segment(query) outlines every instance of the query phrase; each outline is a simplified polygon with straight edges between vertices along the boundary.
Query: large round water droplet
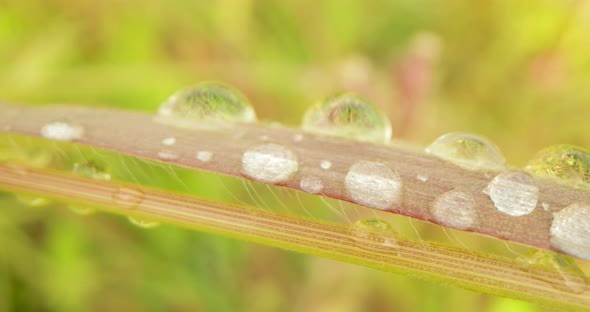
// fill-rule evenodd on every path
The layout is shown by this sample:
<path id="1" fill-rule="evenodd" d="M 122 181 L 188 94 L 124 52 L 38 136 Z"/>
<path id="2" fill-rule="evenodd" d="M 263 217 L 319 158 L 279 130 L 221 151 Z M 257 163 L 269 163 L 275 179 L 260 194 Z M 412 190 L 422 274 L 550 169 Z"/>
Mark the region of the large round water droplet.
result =
<path id="1" fill-rule="evenodd" d="M 273 143 L 266 143 L 249 148 L 242 156 L 242 173 L 247 176 L 255 180 L 263 182 L 274 183 L 284 182 L 291 178 L 298 170 L 299 166 L 296 154 L 290 149 L 282 145 Z"/>
<path id="2" fill-rule="evenodd" d="M 441 224 L 454 228 L 464 230 L 472 227 L 475 223 L 477 219 L 477 212 L 475 208 L 475 201 L 469 190 L 462 188 L 458 188 L 442 194 L 436 198 L 431 207 L 430 211 L 435 220 Z"/>
<path id="3" fill-rule="evenodd" d="M 364 141 L 368 141 L 381 143 L 388 142 L 391 137 L 391 126 L 390 122 L 385 114 L 373 105 L 361 98 L 355 95 L 345 93 L 328 98 L 325 102 L 314 106 L 308 109 L 303 118 L 302 128 L 306 131 L 341 137 L 353 138 Z"/>
<path id="4" fill-rule="evenodd" d="M 158 226 L 159 226 L 159 222 L 142 218 L 132 217 L 131 216 L 127 218 L 132 224 L 141 228 L 148 229 L 154 228 Z"/>
<path id="5" fill-rule="evenodd" d="M 74 164 L 72 172 L 76 175 L 101 181 L 108 181 L 112 178 L 105 168 L 105 166 L 94 161 L 86 161 L 84 162 L 76 163 Z M 95 208 L 78 204 L 71 204 L 67 207 L 73 212 L 80 215 L 88 215 L 92 214 L 96 212 Z"/>
<path id="6" fill-rule="evenodd" d="M 397 233 L 392 228 L 390 224 L 382 220 L 374 218 L 365 219 L 355 222 L 351 228 L 351 234 L 356 238 L 357 244 L 364 246 L 368 244 L 375 243 L 385 246 L 392 247 L 397 247 L 398 245 Z"/>
<path id="7" fill-rule="evenodd" d="M 531 176 L 523 172 L 515 171 L 501 173 L 496 176 L 482 192 L 488 195 L 493 202 L 495 207 L 501 212 L 513 216 L 521 216 L 529 214 L 535 209 L 538 199 L 538 188 L 535 184 Z"/>
<path id="8" fill-rule="evenodd" d="M 136 208 L 144 200 L 145 194 L 142 190 L 126 187 L 121 187 L 112 194 L 112 198 L 116 204 L 123 208 L 132 209 Z"/>
<path id="9" fill-rule="evenodd" d="M 159 109 L 158 114 L 157 121 L 174 126 L 191 128 L 200 127 L 208 123 L 231 122 L 243 122 L 247 123 L 256 121 L 256 115 L 251 105 L 246 97 L 239 91 L 229 86 L 220 83 L 212 82 L 205 82 L 180 91 L 174 94 L 163 103 Z"/>
<path id="10" fill-rule="evenodd" d="M 503 170 L 505 167 L 505 159 L 497 147 L 489 141 L 481 137 L 475 135 L 463 133 L 450 133 L 442 136 L 435 140 L 431 145 L 426 148 L 426 152 L 440 158 L 448 161 L 456 165 L 469 170 Z"/>
<path id="11" fill-rule="evenodd" d="M 63 141 L 70 141 L 83 138 L 84 132 L 84 128 L 81 126 L 73 123 L 62 121 L 56 121 L 45 125 L 41 128 L 40 132 L 42 136 L 48 139 Z"/>
<path id="12" fill-rule="evenodd" d="M 554 218 L 550 230 L 550 241 L 552 246 L 569 254 L 586 260 L 590 260 L 590 204 L 573 204 L 553 214 Z"/>
<path id="13" fill-rule="evenodd" d="M 345 186 L 348 196 L 356 203 L 374 208 L 385 209 L 391 208 L 392 206 L 400 201 L 402 188 L 402 181 L 398 174 L 385 164 L 380 162 L 363 161 L 359 161 L 351 166 L 345 178 Z"/>
<path id="14" fill-rule="evenodd" d="M 570 145 L 554 145 L 541 150 L 536 155 L 528 164 L 525 169 L 534 174 L 545 177 L 554 177 L 558 178 L 560 182 L 577 187 L 584 188 L 590 188 L 590 152 L 578 147 Z"/>
<path id="15" fill-rule="evenodd" d="M 545 271 L 552 275 L 540 274 L 535 274 L 534 277 L 549 284 L 554 288 L 562 291 L 574 293 L 581 293 L 585 291 L 587 287 L 586 278 L 584 273 L 578 266 L 572 258 L 558 253 L 542 250 L 533 251 L 530 256 L 524 256 L 517 259 L 517 262 L 520 262 L 532 269 Z"/>

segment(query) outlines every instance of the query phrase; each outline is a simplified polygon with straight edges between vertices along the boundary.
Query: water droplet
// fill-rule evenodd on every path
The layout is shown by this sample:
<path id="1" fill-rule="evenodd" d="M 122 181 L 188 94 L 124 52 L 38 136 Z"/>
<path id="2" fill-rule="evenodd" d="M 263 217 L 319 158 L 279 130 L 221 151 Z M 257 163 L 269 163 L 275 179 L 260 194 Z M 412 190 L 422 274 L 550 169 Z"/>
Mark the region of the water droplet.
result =
<path id="1" fill-rule="evenodd" d="M 550 207 L 550 205 L 548 203 L 544 202 L 543 201 L 541 205 L 542 207 L 545 211 L 549 211 Z"/>
<path id="2" fill-rule="evenodd" d="M 40 132 L 42 136 L 48 139 L 63 141 L 70 141 L 83 138 L 84 133 L 84 129 L 82 126 L 67 122 L 63 121 L 58 121 L 50 123 L 43 126 Z"/>
<path id="3" fill-rule="evenodd" d="M 198 153 L 197 151 L 196 158 L 199 160 L 203 162 L 207 162 L 211 160 L 213 157 L 213 153 L 209 151 L 199 151 Z"/>
<path id="4" fill-rule="evenodd" d="M 146 229 L 151 229 L 156 227 L 159 226 L 159 222 L 154 221 L 142 218 L 133 217 L 129 216 L 128 219 L 133 225 Z"/>
<path id="5" fill-rule="evenodd" d="M 255 180 L 263 182 L 274 183 L 284 182 L 291 178 L 298 170 L 299 166 L 296 154 L 290 149 L 282 145 L 273 143 L 266 143 L 249 148 L 242 156 L 242 173 L 247 176 Z"/>
<path id="6" fill-rule="evenodd" d="M 195 128 L 208 127 L 205 123 L 234 122 L 243 122 L 247 123 L 256 121 L 255 112 L 246 97 L 234 88 L 226 85 L 214 82 L 205 82 L 180 91 L 176 93 L 169 98 L 160 107 L 156 121 L 174 126 L 182 127 Z"/>
<path id="7" fill-rule="evenodd" d="M 166 161 L 171 161 L 180 159 L 179 158 L 179 157 L 175 152 L 168 150 L 161 150 L 163 151 L 159 151 L 157 155 L 159 159 Z"/>
<path id="8" fill-rule="evenodd" d="M 355 202 L 359 204 L 375 208 L 384 209 L 391 208 L 394 204 L 399 202 L 401 197 L 402 181 L 398 174 L 385 164 L 380 162 L 362 161 L 358 161 L 351 166 L 345 178 L 345 186 L 348 196 Z"/>
<path id="9" fill-rule="evenodd" d="M 299 142 L 303 141 L 304 137 L 304 135 L 302 134 L 296 133 L 298 134 L 294 134 L 292 138 L 294 142 Z"/>
<path id="10" fill-rule="evenodd" d="M 435 220 L 441 224 L 454 228 L 463 230 L 471 228 L 477 220 L 477 212 L 475 209 L 475 201 L 469 190 L 462 188 L 458 188 L 444 193 L 436 198 L 431 207 L 430 211 Z"/>
<path id="11" fill-rule="evenodd" d="M 425 175 L 418 174 L 416 177 L 417 179 L 418 180 L 422 182 L 427 182 L 429 179 L 429 177 Z"/>
<path id="12" fill-rule="evenodd" d="M 314 177 L 303 177 L 300 182 L 300 188 L 304 191 L 311 194 L 316 194 L 321 192 L 324 186 L 323 187 L 323 183 L 320 178 Z"/>
<path id="13" fill-rule="evenodd" d="M 555 177 L 562 183 L 581 188 L 590 188 L 590 153 L 582 148 L 570 145 L 554 145 L 546 148 L 538 152 L 534 158 L 529 162 L 525 169 L 530 172 L 539 176 L 546 177 Z"/>
<path id="14" fill-rule="evenodd" d="M 505 169 L 505 159 L 497 147 L 492 143 L 486 139 L 475 135 L 463 133 L 450 133 L 442 136 L 435 140 L 431 145 L 426 148 L 426 152 L 440 158 L 448 161 L 463 168 L 471 170 L 501 170 Z"/>
<path id="15" fill-rule="evenodd" d="M 552 246 L 569 254 L 586 260 L 590 260 L 590 205 L 586 204 L 573 204 L 553 214 L 554 218 L 550 230 L 550 241 Z"/>
<path id="16" fill-rule="evenodd" d="M 529 214 L 535 209 L 538 199 L 538 188 L 535 184 L 531 176 L 523 172 L 515 171 L 500 173 L 490 182 L 483 192 L 488 195 L 493 202 L 495 207 L 501 212 L 513 216 L 521 216 Z"/>
<path id="17" fill-rule="evenodd" d="M 105 166 L 94 161 L 90 160 L 91 161 L 87 161 L 74 164 L 72 172 L 76 175 L 101 181 L 109 181 L 111 178 L 110 174 L 107 171 Z M 92 214 L 96 212 L 95 208 L 77 204 L 69 204 L 68 208 L 73 212 L 80 215 L 88 215 Z"/>
<path id="18" fill-rule="evenodd" d="M 322 160 L 320 163 L 320 167 L 325 170 L 329 170 L 331 168 L 332 164 L 330 161 L 326 160 Z"/>
<path id="19" fill-rule="evenodd" d="M 353 138 L 364 141 L 368 141 L 382 143 L 388 142 L 391 137 L 391 125 L 386 115 L 373 105 L 358 96 L 349 93 L 345 93 L 328 98 L 324 103 L 310 107 L 305 114 L 303 119 L 302 128 L 306 131 L 341 137 Z"/>
<path id="20" fill-rule="evenodd" d="M 136 207 L 144 200 L 145 194 L 144 192 L 138 189 L 131 188 L 127 187 L 120 187 L 117 191 L 112 194 L 112 198 L 117 205 L 123 208 L 132 209 Z"/>
<path id="21" fill-rule="evenodd" d="M 167 137 L 162 140 L 162 144 L 166 146 L 171 146 L 175 144 L 176 142 L 176 138 L 174 137 Z"/>
<path id="22" fill-rule="evenodd" d="M 371 243 L 376 243 L 380 245 L 391 247 L 398 247 L 397 233 L 392 228 L 390 224 L 382 220 L 374 218 L 360 220 L 354 223 L 351 228 L 351 233 L 355 238 L 358 245 L 365 246 L 370 246 Z"/>
<path id="23" fill-rule="evenodd" d="M 536 271 L 543 270 L 552 275 L 535 273 L 534 277 L 544 282 L 548 283 L 554 288 L 562 291 L 574 293 L 581 293 L 585 291 L 587 287 L 586 279 L 583 271 L 577 265 L 573 259 L 567 256 L 558 253 L 542 250 L 533 251 L 530 256 L 524 256 L 517 259 L 517 261 Z"/>

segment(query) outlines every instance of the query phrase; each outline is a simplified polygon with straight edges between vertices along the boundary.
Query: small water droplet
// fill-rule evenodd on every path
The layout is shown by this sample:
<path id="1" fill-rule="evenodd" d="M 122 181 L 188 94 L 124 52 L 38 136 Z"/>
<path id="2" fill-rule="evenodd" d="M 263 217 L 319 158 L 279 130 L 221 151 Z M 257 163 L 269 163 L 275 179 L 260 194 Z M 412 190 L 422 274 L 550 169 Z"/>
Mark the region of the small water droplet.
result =
<path id="1" fill-rule="evenodd" d="M 468 170 L 501 170 L 505 169 L 505 159 L 497 147 L 492 143 L 486 139 L 475 135 L 464 133 L 450 133 L 442 136 L 435 140 L 431 145 L 426 148 L 426 152 Z"/>
<path id="2" fill-rule="evenodd" d="M 417 179 L 418 180 L 422 182 L 427 182 L 429 179 L 429 177 L 425 175 L 418 174 L 416 177 Z"/>
<path id="3" fill-rule="evenodd" d="M 295 133 L 297 134 L 294 134 L 292 138 L 294 142 L 299 142 L 303 141 L 304 137 L 304 135 L 299 133 Z"/>
<path id="4" fill-rule="evenodd" d="M 156 227 L 159 226 L 159 222 L 154 221 L 142 218 L 132 217 L 131 216 L 127 218 L 132 224 L 141 228 L 146 229 L 151 229 Z"/>
<path id="5" fill-rule="evenodd" d="M 374 218 L 360 220 L 354 223 L 351 228 L 351 233 L 355 238 L 357 243 L 363 247 L 370 246 L 371 243 L 376 243 L 380 245 L 395 248 L 399 246 L 398 242 L 397 233 L 392 228 L 390 224 L 382 220 Z"/>
<path id="6" fill-rule="evenodd" d="M 531 176 L 523 172 L 517 171 L 511 171 L 499 174 L 490 182 L 483 192 L 488 195 L 493 202 L 495 207 L 501 212 L 513 216 L 521 216 L 529 214 L 535 209 L 538 199 L 538 188 L 535 184 Z"/>
<path id="7" fill-rule="evenodd" d="M 243 122 L 248 123 L 256 121 L 256 115 L 251 105 L 248 100 L 243 94 L 232 87 L 216 82 L 204 82 L 180 91 L 174 94 L 163 103 L 159 109 L 156 121 L 174 126 L 181 127 L 195 128 L 208 127 L 203 123 L 236 122 Z"/>
<path id="8" fill-rule="evenodd" d="M 400 201 L 402 188 L 402 181 L 398 174 L 385 164 L 380 162 L 364 161 L 358 161 L 351 166 L 345 178 L 345 186 L 348 196 L 356 203 L 370 207 L 382 209 L 388 209 Z"/>
<path id="9" fill-rule="evenodd" d="M 388 142 L 391 137 L 391 125 L 387 117 L 384 113 L 364 99 L 350 93 L 344 93 L 329 98 L 324 102 L 314 106 L 308 109 L 304 116 L 302 126 L 303 130 L 311 132 L 356 139 L 363 141 L 368 141 L 382 143 Z"/>
<path id="10" fill-rule="evenodd" d="M 300 182 L 300 188 L 304 191 L 311 194 L 316 194 L 321 192 L 323 188 L 323 183 L 321 179 L 316 177 L 303 177 Z"/>
<path id="11" fill-rule="evenodd" d="M 296 154 L 290 149 L 282 145 L 273 143 L 266 143 L 249 148 L 242 156 L 242 173 L 251 178 L 258 181 L 272 183 L 278 183 L 286 181 L 292 177 L 299 170 L 299 164 Z"/>
<path id="12" fill-rule="evenodd" d="M 111 178 L 110 174 L 107 171 L 105 166 L 96 162 L 96 161 L 89 160 L 84 162 L 75 163 L 72 170 L 73 174 L 80 176 L 89 178 L 101 181 L 109 181 Z M 92 214 L 96 212 L 95 208 L 77 204 L 69 204 L 68 208 L 73 212 L 80 215 L 88 215 Z"/>
<path id="13" fill-rule="evenodd" d="M 176 142 L 176 138 L 174 137 L 167 137 L 162 140 L 162 144 L 166 146 L 171 146 L 175 144 Z"/>
<path id="14" fill-rule="evenodd" d="M 16 194 L 16 199 L 23 204 L 28 206 L 31 207 L 37 208 L 46 206 L 50 204 L 52 202 L 49 199 L 35 195 L 21 194 Z"/>
<path id="15" fill-rule="evenodd" d="M 586 278 L 583 271 L 578 266 L 572 258 L 558 253 L 542 250 L 533 251 L 530 256 L 523 256 L 518 258 L 517 261 L 536 271 L 542 270 L 553 275 L 539 274 L 535 274 L 534 277 L 544 282 L 548 283 L 554 288 L 565 292 L 576 293 L 581 293 L 585 291 L 587 287 Z"/>
<path id="16" fill-rule="evenodd" d="M 569 254 L 586 260 L 590 260 L 590 205 L 586 204 L 573 204 L 553 214 L 554 218 L 551 225 L 550 232 L 550 242 L 552 246 Z"/>
<path id="17" fill-rule="evenodd" d="M 213 153 L 209 151 L 198 151 L 196 155 L 196 158 L 201 161 L 203 162 L 207 162 L 211 160 L 213 157 Z"/>
<path id="18" fill-rule="evenodd" d="M 548 203 L 544 202 L 543 201 L 541 205 L 542 207 L 545 211 L 549 211 L 550 207 L 550 205 Z"/>
<path id="19" fill-rule="evenodd" d="M 436 198 L 431 207 L 430 211 L 435 220 L 441 224 L 450 227 L 463 230 L 471 228 L 477 222 L 477 212 L 475 208 L 475 201 L 469 190 L 462 188 L 458 188 L 444 193 Z"/>
<path id="20" fill-rule="evenodd" d="M 62 141 L 70 141 L 80 139 L 84 136 L 84 128 L 79 125 L 63 121 L 57 121 L 46 124 L 42 127 L 40 133 L 44 138 Z"/>
<path id="21" fill-rule="evenodd" d="M 179 157 L 175 152 L 168 150 L 161 150 L 163 151 L 159 151 L 157 155 L 159 159 L 166 161 L 171 161 L 180 159 L 179 158 Z"/>
<path id="22" fill-rule="evenodd" d="M 322 160 L 320 163 L 320 167 L 325 170 L 329 170 L 331 168 L 332 164 L 330 161 L 326 160 Z"/>
<path id="23" fill-rule="evenodd" d="M 112 194 L 112 198 L 116 204 L 124 208 L 131 209 L 136 208 L 143 201 L 145 197 L 145 193 L 141 190 L 127 187 L 121 187 Z"/>
<path id="24" fill-rule="evenodd" d="M 528 164 L 525 169 L 533 174 L 544 177 L 554 177 L 562 183 L 581 188 L 590 188 L 590 153 L 582 148 L 570 145 L 554 145 L 541 150 L 536 155 Z"/>

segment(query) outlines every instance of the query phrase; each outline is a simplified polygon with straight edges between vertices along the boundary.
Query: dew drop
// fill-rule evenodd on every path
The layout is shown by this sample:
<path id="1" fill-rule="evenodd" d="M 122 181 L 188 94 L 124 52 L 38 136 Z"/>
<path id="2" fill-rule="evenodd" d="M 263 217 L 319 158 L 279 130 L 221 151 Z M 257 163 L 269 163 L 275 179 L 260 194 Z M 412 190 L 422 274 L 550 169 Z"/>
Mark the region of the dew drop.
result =
<path id="1" fill-rule="evenodd" d="M 526 173 L 518 171 L 511 171 L 499 174 L 490 182 L 483 192 L 488 195 L 493 202 L 495 207 L 502 213 L 513 216 L 521 216 L 529 214 L 535 209 L 538 199 L 538 188 L 535 184 L 531 176 Z"/>
<path id="2" fill-rule="evenodd" d="M 572 258 L 558 253 L 542 250 L 533 251 L 530 256 L 524 256 L 517 259 L 517 262 L 522 263 L 529 268 L 537 271 L 542 270 L 553 275 L 535 274 L 534 277 L 544 282 L 548 283 L 554 288 L 565 292 L 576 293 L 581 293 L 585 291 L 587 287 L 586 278 L 583 271 L 578 266 Z"/>
<path id="3" fill-rule="evenodd" d="M 198 151 L 195 158 L 203 162 L 207 162 L 211 160 L 213 157 L 213 153 L 209 151 Z"/>
<path id="4" fill-rule="evenodd" d="M 179 159 L 178 153 L 177 155 L 175 152 L 168 150 L 161 150 L 163 151 L 159 151 L 157 155 L 159 159 L 166 161 L 170 161 L 177 160 Z"/>
<path id="5" fill-rule="evenodd" d="M 156 121 L 178 127 L 199 128 L 204 126 L 207 127 L 204 123 L 234 122 L 241 122 L 248 123 L 256 121 L 255 113 L 251 105 L 248 100 L 243 94 L 232 87 L 220 83 L 212 82 L 204 82 L 183 90 L 179 91 L 166 100 L 160 107 Z"/>
<path id="6" fill-rule="evenodd" d="M 141 190 L 127 187 L 121 187 L 112 194 L 112 198 L 115 203 L 120 206 L 124 208 L 131 209 L 136 208 L 143 201 L 145 197 L 145 193 Z"/>
<path id="7" fill-rule="evenodd" d="M 70 141 L 83 138 L 84 133 L 84 129 L 82 126 L 70 123 L 63 121 L 57 121 L 46 124 L 42 127 L 40 132 L 43 137 L 49 139 L 63 141 Z"/>
<path id="8" fill-rule="evenodd" d="M 525 170 L 539 176 L 546 177 L 555 177 L 562 183 L 581 188 L 590 188 L 590 153 L 582 148 L 570 145 L 554 145 L 541 150 L 536 155 L 526 166 Z"/>
<path id="9" fill-rule="evenodd" d="M 315 194 L 320 193 L 323 189 L 324 185 L 321 179 L 316 177 L 303 177 L 300 182 L 300 188 L 304 191 L 311 194 Z"/>
<path id="10" fill-rule="evenodd" d="M 550 242 L 552 246 L 569 254 L 586 260 L 590 260 L 590 205 L 586 204 L 573 204 L 553 214 L 554 218 L 551 225 L 550 232 Z"/>
<path id="11" fill-rule="evenodd" d="M 291 178 L 299 169 L 299 164 L 296 154 L 290 149 L 282 145 L 273 143 L 265 143 L 263 144 L 254 146 L 245 151 L 242 157 L 242 173 L 246 176 L 258 181 L 272 183 L 277 183 L 284 182 Z"/>
<path id="12" fill-rule="evenodd" d="M 325 170 L 329 170 L 331 168 L 332 164 L 330 161 L 326 160 L 322 160 L 320 163 L 320 167 Z"/>
<path id="13" fill-rule="evenodd" d="M 450 133 L 442 136 L 435 140 L 431 145 L 426 148 L 426 152 L 468 170 L 501 170 L 505 169 L 505 159 L 497 147 L 492 143 L 486 139 L 475 135 L 464 133 Z"/>
<path id="14" fill-rule="evenodd" d="M 399 247 L 398 242 L 397 233 L 392 228 L 390 224 L 382 220 L 374 218 L 360 220 L 354 223 L 351 228 L 351 233 L 355 238 L 358 245 L 365 246 L 370 246 L 371 243 L 377 243 L 377 244 L 389 247 Z"/>
<path id="15" fill-rule="evenodd" d="M 541 205 L 542 207 L 545 211 L 549 211 L 550 207 L 550 205 L 548 203 L 544 202 L 543 201 Z"/>
<path id="16" fill-rule="evenodd" d="M 146 229 L 151 229 L 156 227 L 159 226 L 159 222 L 154 221 L 142 218 L 132 217 L 131 216 L 127 218 L 132 224 L 141 228 Z"/>
<path id="17" fill-rule="evenodd" d="M 308 109 L 303 118 L 302 127 L 305 131 L 335 136 L 350 138 L 354 138 L 358 140 L 382 143 L 388 142 L 391 137 L 391 125 L 386 115 L 376 107 L 365 100 L 357 96 L 350 93 L 344 93 L 328 98 L 325 102 L 315 105 Z"/>
<path id="18" fill-rule="evenodd" d="M 356 203 L 370 207 L 382 209 L 390 208 L 396 203 L 398 203 L 401 197 L 402 181 L 398 174 L 385 164 L 380 162 L 362 161 L 358 161 L 351 166 L 345 178 L 345 186 L 348 196 Z"/>
<path id="19" fill-rule="evenodd" d="M 418 174 L 416 177 L 416 179 L 422 182 L 427 182 L 429 179 L 429 177 L 425 175 Z"/>
<path id="20" fill-rule="evenodd" d="M 71 172 L 76 175 L 101 181 L 108 181 L 112 178 L 104 166 L 94 161 L 90 160 L 90 161 L 75 163 Z M 95 213 L 96 209 L 92 207 L 76 204 L 69 204 L 68 209 L 77 214 L 82 215 L 89 215 Z"/>
<path id="21" fill-rule="evenodd" d="M 475 201 L 469 190 L 462 188 L 458 188 L 444 193 L 436 198 L 431 207 L 430 211 L 435 220 L 441 224 L 454 228 L 463 230 L 471 228 L 477 220 L 477 212 L 475 209 Z"/>
<path id="22" fill-rule="evenodd" d="M 167 137 L 162 140 L 162 144 L 166 146 L 171 146 L 175 144 L 176 142 L 176 138 L 174 137 Z"/>

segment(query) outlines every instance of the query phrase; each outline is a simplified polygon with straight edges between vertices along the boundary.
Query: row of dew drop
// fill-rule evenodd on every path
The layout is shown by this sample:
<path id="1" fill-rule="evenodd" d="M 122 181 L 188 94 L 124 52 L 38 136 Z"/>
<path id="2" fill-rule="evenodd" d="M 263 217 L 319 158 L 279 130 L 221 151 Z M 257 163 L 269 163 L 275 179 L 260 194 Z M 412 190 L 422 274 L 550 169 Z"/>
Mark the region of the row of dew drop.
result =
<path id="1" fill-rule="evenodd" d="M 499 212 L 516 218 L 529 214 L 540 205 L 545 210 L 551 208 L 545 203 L 538 203 L 538 189 L 531 174 L 543 177 L 554 177 L 560 183 L 583 189 L 590 189 L 590 153 L 578 147 L 566 145 L 553 146 L 540 151 L 523 170 L 509 169 L 502 154 L 494 144 L 479 136 L 463 133 L 450 133 L 439 138 L 426 148 L 424 152 L 468 170 L 492 172 L 500 172 L 482 192 L 487 194 Z M 234 88 L 216 82 L 206 82 L 177 92 L 161 105 L 155 121 L 172 126 L 191 129 L 199 128 L 222 127 L 232 122 L 251 123 L 256 122 L 256 114 L 246 97 Z M 311 107 L 304 115 L 302 126 L 303 132 L 348 138 L 375 143 L 389 143 L 392 134 L 391 125 L 384 113 L 364 99 L 351 93 L 342 93 L 330 97 L 323 102 Z M 379 209 L 387 209 L 401 200 L 403 182 L 399 175 L 385 163 L 377 161 L 360 161 L 351 165 L 344 182 L 348 198 L 357 203 Z M 242 174 L 254 180 L 267 183 L 281 183 L 293 178 L 300 168 L 297 154 L 284 144 L 265 142 L 248 148 L 242 155 Z M 556 212 L 550 229 L 551 243 L 554 247 L 577 257 L 590 260 L 590 203 L 571 203 L 573 204 Z M 438 223 L 460 229 L 471 229 L 477 221 L 476 204 L 472 194 L 466 188 L 458 187 L 437 197 L 432 204 L 430 211 L 432 216 Z M 48 124 L 41 129 L 42 136 L 55 140 L 69 141 L 81 138 L 85 132 L 81 126 L 60 121 Z M 314 194 L 321 194 L 324 186 L 320 176 L 307 176 L 301 178 L 299 184 L 302 190 Z M 374 220 L 364 220 L 352 232 L 374 231 L 383 233 L 383 225 Z M 195 156 L 199 161 L 207 162 L 216 156 L 210 151 L 198 151 Z M 164 150 L 157 155 L 163 160 L 175 160 L 174 153 Z M 165 138 L 161 144 L 169 147 L 175 144 L 175 138 Z M 331 162 L 324 159 L 320 165 L 322 169 L 329 170 Z M 425 183 L 430 179 L 427 175 L 417 175 L 416 179 Z M 572 263 L 564 260 L 551 260 L 552 265 Z M 303 134 L 292 137 L 295 143 L 304 139 Z M 366 237 L 374 234 L 361 234 Z M 550 257 L 562 257 L 556 254 Z"/>

